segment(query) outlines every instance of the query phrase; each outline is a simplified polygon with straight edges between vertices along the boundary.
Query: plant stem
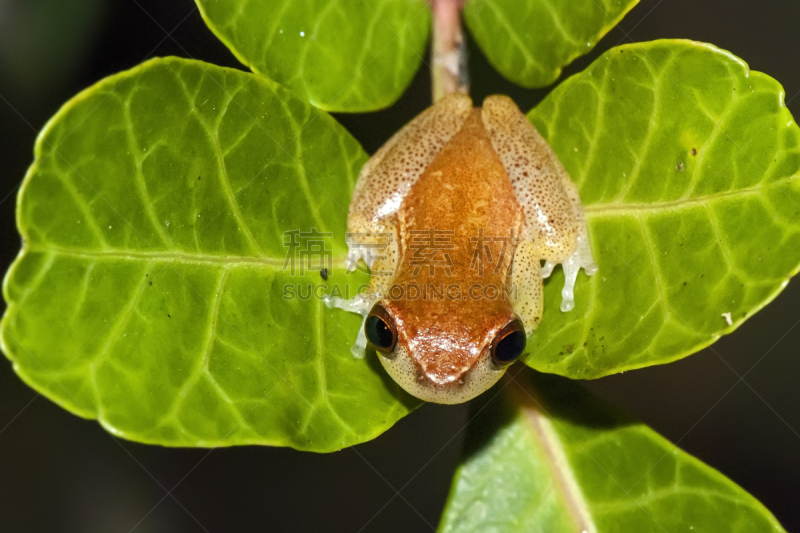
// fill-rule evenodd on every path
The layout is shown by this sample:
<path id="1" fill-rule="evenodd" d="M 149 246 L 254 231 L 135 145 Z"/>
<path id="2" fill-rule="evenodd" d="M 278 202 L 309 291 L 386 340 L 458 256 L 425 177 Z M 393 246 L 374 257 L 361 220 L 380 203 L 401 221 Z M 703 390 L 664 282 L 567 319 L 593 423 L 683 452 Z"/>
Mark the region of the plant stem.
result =
<path id="1" fill-rule="evenodd" d="M 464 0 L 430 0 L 433 12 L 433 40 L 431 56 L 432 94 L 434 103 L 448 94 L 459 92 L 468 95 L 469 89 L 466 48 L 461 27 L 460 14 Z"/>

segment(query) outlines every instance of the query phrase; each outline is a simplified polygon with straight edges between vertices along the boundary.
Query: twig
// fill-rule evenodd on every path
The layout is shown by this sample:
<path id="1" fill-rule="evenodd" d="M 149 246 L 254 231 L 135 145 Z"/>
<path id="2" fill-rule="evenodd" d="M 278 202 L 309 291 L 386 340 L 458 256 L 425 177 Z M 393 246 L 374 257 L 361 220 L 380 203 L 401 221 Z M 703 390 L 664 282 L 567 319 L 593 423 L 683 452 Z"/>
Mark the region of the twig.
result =
<path id="1" fill-rule="evenodd" d="M 433 12 L 433 38 L 431 66 L 433 102 L 437 101 L 448 94 L 459 92 L 467 94 L 469 90 L 469 81 L 467 69 L 467 59 L 466 48 L 461 27 L 460 14 L 464 0 L 430 0 Z"/>

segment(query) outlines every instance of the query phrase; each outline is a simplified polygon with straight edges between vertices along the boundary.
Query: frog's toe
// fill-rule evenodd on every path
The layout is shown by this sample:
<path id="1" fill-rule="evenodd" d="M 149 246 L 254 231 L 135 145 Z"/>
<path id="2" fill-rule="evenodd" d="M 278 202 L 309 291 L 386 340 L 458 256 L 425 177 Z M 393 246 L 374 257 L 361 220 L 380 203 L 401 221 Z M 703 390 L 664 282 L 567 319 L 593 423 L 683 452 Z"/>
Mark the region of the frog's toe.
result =
<path id="1" fill-rule="evenodd" d="M 579 270 L 583 268 L 586 274 L 590 276 L 597 272 L 598 266 L 594 263 L 586 232 L 580 232 L 577 241 L 576 251 L 562 263 L 565 279 L 564 286 L 562 290 L 562 302 L 560 308 L 562 312 L 566 312 L 571 311 L 574 307 L 574 288 Z M 547 263 L 543 269 L 547 269 Z"/>
<path id="2" fill-rule="evenodd" d="M 342 298 L 326 296 L 323 300 L 324 304 L 329 308 L 336 308 L 361 315 L 363 319 L 355 342 L 351 348 L 351 352 L 355 358 L 364 359 L 367 341 L 364 329 L 364 325 L 367 316 L 375 301 L 375 298 L 364 294 L 360 294 L 348 300 Z"/>
<path id="3" fill-rule="evenodd" d="M 545 264 L 541 269 L 541 277 L 546 280 L 552 273 L 555 267 L 559 263 L 552 261 L 547 260 Z"/>
<path id="4" fill-rule="evenodd" d="M 364 317 L 355 343 L 352 345 L 350 350 L 355 359 L 362 359 L 365 357 L 365 353 L 367 345 L 367 341 L 365 333 L 365 327 L 366 317 Z"/>

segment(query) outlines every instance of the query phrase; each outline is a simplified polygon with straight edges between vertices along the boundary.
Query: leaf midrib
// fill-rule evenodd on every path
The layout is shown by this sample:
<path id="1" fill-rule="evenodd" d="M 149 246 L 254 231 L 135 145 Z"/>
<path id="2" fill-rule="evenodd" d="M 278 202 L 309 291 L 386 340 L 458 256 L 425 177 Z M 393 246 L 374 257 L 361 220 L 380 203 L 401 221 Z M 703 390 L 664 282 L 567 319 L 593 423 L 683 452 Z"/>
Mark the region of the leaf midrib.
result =
<path id="1" fill-rule="evenodd" d="M 225 267 L 250 265 L 265 266 L 278 270 L 283 270 L 286 258 L 278 258 L 263 256 L 220 255 L 171 251 L 156 252 L 152 251 L 93 250 L 60 247 L 49 245 L 36 245 L 26 244 L 23 248 L 23 252 L 27 251 L 31 252 L 48 253 L 97 259 L 101 258 L 140 261 L 149 261 L 174 262 L 196 264 L 213 264 Z M 333 266 L 346 264 L 346 256 L 333 257 Z"/>
<path id="2" fill-rule="evenodd" d="M 597 528 L 594 523 L 581 489 L 570 467 L 566 458 L 559 438 L 552 427 L 547 415 L 543 410 L 541 400 L 534 398 L 531 391 L 524 385 L 518 382 L 516 378 L 511 378 L 511 394 L 516 397 L 516 402 L 527 423 L 532 435 L 537 442 L 545 456 L 554 478 L 555 485 L 577 530 L 586 533 L 597 533 Z"/>
<path id="3" fill-rule="evenodd" d="M 621 203 L 617 202 L 588 204 L 584 206 L 584 211 L 588 214 L 604 214 L 608 213 L 623 214 L 645 211 L 656 211 L 695 205 L 703 206 L 713 201 L 740 196 L 747 196 L 774 187 L 786 186 L 792 181 L 798 179 L 797 174 L 787 178 L 770 183 L 746 188 L 693 197 L 684 197 L 673 201 L 644 203 Z"/>

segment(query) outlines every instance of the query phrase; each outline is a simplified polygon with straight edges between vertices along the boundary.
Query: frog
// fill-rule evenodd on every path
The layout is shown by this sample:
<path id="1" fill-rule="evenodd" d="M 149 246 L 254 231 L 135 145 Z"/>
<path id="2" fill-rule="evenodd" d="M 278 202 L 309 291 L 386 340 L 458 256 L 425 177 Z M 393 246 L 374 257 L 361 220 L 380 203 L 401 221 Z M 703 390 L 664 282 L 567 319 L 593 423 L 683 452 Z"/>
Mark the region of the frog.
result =
<path id="1" fill-rule="evenodd" d="M 360 314 L 363 320 L 352 352 L 360 358 L 371 345 L 385 370 L 400 387 L 423 401 L 445 404 L 463 403 L 488 390 L 525 351 L 528 337 L 534 333 L 543 316 L 543 282 L 560 263 L 565 276 L 560 311 L 567 312 L 574 307 L 574 286 L 581 267 L 588 276 L 596 273 L 585 216 L 577 188 L 553 150 L 509 96 L 489 95 L 478 108 L 466 94 L 454 93 L 441 98 L 390 138 L 363 166 L 355 186 L 348 213 L 348 272 L 366 265 L 371 275 L 369 288 L 351 300 L 327 297 L 326 304 Z"/>

